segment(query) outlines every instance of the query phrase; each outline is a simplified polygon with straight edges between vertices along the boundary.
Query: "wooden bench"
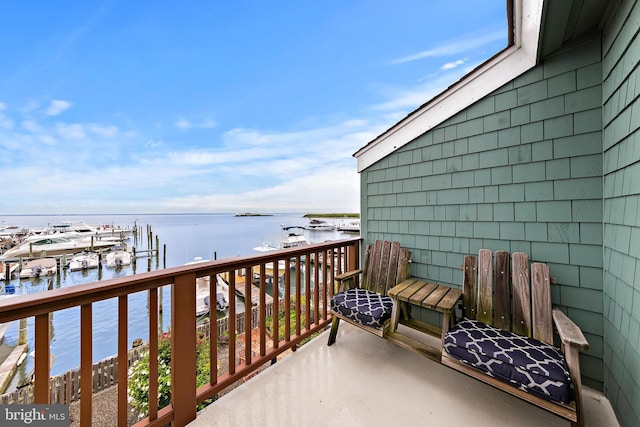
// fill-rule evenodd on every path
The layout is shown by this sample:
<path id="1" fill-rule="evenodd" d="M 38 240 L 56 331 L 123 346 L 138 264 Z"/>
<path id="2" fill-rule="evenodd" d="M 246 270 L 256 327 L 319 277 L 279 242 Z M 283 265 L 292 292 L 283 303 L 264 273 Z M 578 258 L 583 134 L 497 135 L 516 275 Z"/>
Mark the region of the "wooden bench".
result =
<path id="1" fill-rule="evenodd" d="M 411 253 L 408 249 L 401 247 L 399 242 L 377 240 L 373 244 L 368 244 L 364 256 L 364 268 L 348 272 L 335 276 L 339 291 L 331 298 L 331 312 L 333 316 L 331 330 L 328 341 L 329 346 L 335 342 L 340 320 L 350 323 L 376 335 L 382 337 L 388 332 L 391 319 L 393 300 L 387 296 L 388 290 L 409 277 Z"/>
<path id="2" fill-rule="evenodd" d="M 580 330 L 562 311 L 551 306 L 549 267 L 542 263 L 533 263 L 530 268 L 527 253 L 514 253 L 510 262 L 509 252 L 497 251 L 493 257 L 491 251 L 482 249 L 478 257 L 468 256 L 464 257 L 463 310 L 464 318 L 444 335 L 442 358 L 442 363 L 567 419 L 574 425 L 583 425 L 582 402 L 582 388 L 579 364 L 579 352 L 588 350 L 589 344 Z M 561 349 L 556 349 L 553 340 L 553 327 L 554 323 L 561 343 Z"/>

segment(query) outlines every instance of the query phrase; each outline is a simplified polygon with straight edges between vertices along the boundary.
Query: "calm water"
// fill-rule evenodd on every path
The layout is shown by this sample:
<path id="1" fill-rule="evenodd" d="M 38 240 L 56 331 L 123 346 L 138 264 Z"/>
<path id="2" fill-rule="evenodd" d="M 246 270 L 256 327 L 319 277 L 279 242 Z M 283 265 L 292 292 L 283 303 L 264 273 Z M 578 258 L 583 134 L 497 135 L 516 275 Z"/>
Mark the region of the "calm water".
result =
<path id="1" fill-rule="evenodd" d="M 159 240 L 160 254 L 158 258 L 138 258 L 136 267 L 128 266 L 118 270 L 103 266 L 101 270 L 92 269 L 87 272 L 63 270 L 59 278 L 54 278 L 51 286 L 55 288 L 66 287 L 143 272 L 181 265 L 198 257 L 208 259 L 258 254 L 253 248 L 268 242 L 277 247 L 283 235 L 282 226 L 305 226 L 309 221 L 300 214 L 276 214 L 272 216 L 259 216 L 237 217 L 232 214 L 182 214 L 178 215 L 130 215 L 2 216 L 0 220 L 19 227 L 34 228 L 66 222 L 84 221 L 89 224 L 111 224 L 124 227 L 141 226 L 144 239 L 140 238 L 135 245 L 137 250 L 147 250 L 146 228 L 150 225 L 155 246 L 156 235 Z M 51 352 L 55 358 L 50 374 L 54 376 L 79 367 L 80 342 L 79 307 L 53 313 L 52 326 Z M 98 361 L 117 353 L 117 325 L 113 317 L 117 310 L 117 301 L 113 299 L 93 304 L 93 360 Z M 138 337 L 148 341 L 148 313 L 146 292 L 129 296 L 129 343 Z M 15 279 L 10 283 L 16 287 L 16 293 L 45 292 L 50 285 L 46 279 Z M 353 236 L 338 232 L 316 231 L 305 230 L 306 240 L 312 243 L 344 238 Z M 5 352 L 18 343 L 18 322 L 14 322 L 6 334 L 0 350 Z M 162 319 L 163 330 L 167 330 L 170 323 L 170 290 L 166 287 L 163 293 L 164 309 Z M 13 387 L 33 370 L 33 359 L 29 357 L 19 369 Z M 28 322 L 28 337 L 29 351 L 33 350 L 33 317 Z M 126 244 L 133 245 L 133 237 Z M 166 254 L 162 253 L 166 244 Z M 166 257 L 166 265 L 162 264 Z"/>

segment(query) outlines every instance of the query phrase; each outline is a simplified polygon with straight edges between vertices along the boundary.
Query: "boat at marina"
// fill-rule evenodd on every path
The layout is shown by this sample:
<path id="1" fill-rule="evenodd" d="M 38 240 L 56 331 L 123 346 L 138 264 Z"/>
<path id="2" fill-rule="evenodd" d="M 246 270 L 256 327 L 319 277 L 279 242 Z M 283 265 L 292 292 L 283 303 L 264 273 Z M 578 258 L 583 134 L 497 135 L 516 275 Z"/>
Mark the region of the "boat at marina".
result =
<path id="1" fill-rule="evenodd" d="M 132 254 L 122 245 L 115 245 L 105 256 L 107 267 L 113 268 L 114 267 L 116 268 L 131 264 L 132 260 Z"/>
<path id="2" fill-rule="evenodd" d="M 49 229 L 53 233 L 66 233 L 73 232 L 86 237 L 92 237 L 92 236 L 98 240 L 105 240 L 122 241 L 128 239 L 132 234 L 133 230 L 129 228 L 124 228 L 107 225 L 102 225 L 96 226 L 90 225 L 83 221 L 77 221 L 75 222 L 66 222 L 54 225 Z"/>
<path id="3" fill-rule="evenodd" d="M 210 276 L 205 276 L 196 278 L 196 316 L 203 316 L 209 313 L 211 308 L 209 290 Z M 220 275 L 216 275 L 216 309 L 219 311 L 223 311 L 227 309 L 229 305 L 229 288 L 228 284 Z M 189 265 L 208 261 L 200 257 L 195 257 L 193 261 L 187 263 L 184 265 Z"/>
<path id="4" fill-rule="evenodd" d="M 25 262 L 22 267 L 19 274 L 20 279 L 39 277 L 50 276 L 56 275 L 57 267 L 57 260 L 54 258 L 40 258 L 34 259 Z"/>
<path id="5" fill-rule="evenodd" d="M 86 270 L 94 268 L 98 268 L 100 264 L 100 255 L 96 252 L 88 251 L 84 251 L 73 256 L 69 262 L 68 267 L 70 271 L 75 271 Z"/>
<path id="6" fill-rule="evenodd" d="M 307 227 L 308 230 L 321 231 L 334 231 L 336 228 L 335 224 L 332 224 L 322 219 L 317 219 L 313 218 L 309 220 L 309 223 Z"/>
<path id="7" fill-rule="evenodd" d="M 0 260 L 15 259 L 23 257 L 46 254 L 48 256 L 53 256 L 67 254 L 71 254 L 88 249 L 93 249 L 95 250 L 109 248 L 115 245 L 117 242 L 109 240 L 100 240 L 93 237 L 87 237 L 74 232 L 68 232 L 64 233 L 28 236 L 18 245 L 5 251 Z"/>
<path id="8" fill-rule="evenodd" d="M 304 233 L 292 231 L 290 230 L 300 229 L 304 230 L 304 228 L 297 226 L 292 226 L 288 227 L 282 227 L 282 230 L 288 233 L 281 239 L 280 246 L 283 249 L 297 247 L 309 244 L 304 235 Z"/>
<path id="9" fill-rule="evenodd" d="M 337 230 L 342 232 L 349 233 L 359 233 L 360 231 L 360 222 L 359 220 L 357 221 L 351 221 L 341 224 L 337 225 Z"/>

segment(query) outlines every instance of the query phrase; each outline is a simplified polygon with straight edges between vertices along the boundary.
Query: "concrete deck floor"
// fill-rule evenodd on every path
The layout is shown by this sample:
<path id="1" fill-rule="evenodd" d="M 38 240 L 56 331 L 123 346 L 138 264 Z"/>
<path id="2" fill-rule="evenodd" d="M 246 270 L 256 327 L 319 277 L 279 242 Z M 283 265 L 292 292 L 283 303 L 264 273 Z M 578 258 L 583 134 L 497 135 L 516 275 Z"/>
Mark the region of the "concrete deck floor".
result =
<path id="1" fill-rule="evenodd" d="M 332 346 L 327 348 L 328 331 L 204 409 L 189 426 L 445 426 L 570 426 L 569 422 L 490 386 L 341 321 L 337 342 Z M 595 427 L 619 426 L 609 402 L 602 393 L 586 388 L 584 399 L 586 426 Z"/>

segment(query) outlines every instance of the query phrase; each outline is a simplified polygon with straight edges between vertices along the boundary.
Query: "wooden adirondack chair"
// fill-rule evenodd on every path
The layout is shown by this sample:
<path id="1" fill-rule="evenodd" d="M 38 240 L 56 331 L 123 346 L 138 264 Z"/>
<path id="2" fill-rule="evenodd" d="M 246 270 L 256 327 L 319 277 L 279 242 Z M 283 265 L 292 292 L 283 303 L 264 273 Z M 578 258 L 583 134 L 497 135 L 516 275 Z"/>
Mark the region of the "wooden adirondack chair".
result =
<path id="1" fill-rule="evenodd" d="M 376 335 L 382 337 L 388 332 L 393 304 L 392 298 L 387 296 L 387 292 L 397 284 L 409 277 L 410 272 L 411 252 L 405 248 L 401 248 L 399 242 L 383 241 L 379 240 L 366 246 L 364 268 L 341 274 L 335 277 L 339 292 L 334 295 L 331 300 L 331 311 L 333 315 L 331 331 L 329 336 L 328 345 L 332 345 L 336 339 L 339 323 L 341 319 Z M 356 280 L 361 274 L 360 287 L 354 287 Z"/>
<path id="2" fill-rule="evenodd" d="M 447 332 L 443 342 L 442 363 L 567 419 L 574 425 L 583 425 L 582 408 L 582 389 L 578 354 L 589 349 L 589 344 L 580 330 L 562 311 L 551 307 L 549 267 L 542 263 L 532 263 L 530 271 L 528 257 L 525 253 L 513 253 L 510 269 L 508 252 L 498 251 L 493 258 L 491 251 L 484 249 L 479 251 L 479 257 L 466 256 L 464 260 L 464 278 L 463 291 L 464 319 Z M 553 336 L 554 323 L 562 345 L 560 350 L 554 347 Z"/>

